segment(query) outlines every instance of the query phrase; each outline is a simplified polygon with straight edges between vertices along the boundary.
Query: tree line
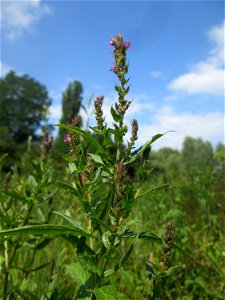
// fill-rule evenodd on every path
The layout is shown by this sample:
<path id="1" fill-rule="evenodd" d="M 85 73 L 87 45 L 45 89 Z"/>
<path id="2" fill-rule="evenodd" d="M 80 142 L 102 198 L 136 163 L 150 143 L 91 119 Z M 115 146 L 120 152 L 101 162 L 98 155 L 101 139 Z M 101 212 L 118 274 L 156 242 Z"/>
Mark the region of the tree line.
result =
<path id="1" fill-rule="evenodd" d="M 28 139 L 31 139 L 34 150 L 39 145 L 44 131 L 51 135 L 53 127 L 49 122 L 47 113 L 52 101 L 45 86 L 36 80 L 27 75 L 17 75 L 14 71 L 10 71 L 4 78 L 0 79 L 0 145 L 0 155 L 7 153 L 12 160 L 19 160 L 22 152 L 25 149 Z M 163 148 L 155 152 L 151 152 L 151 160 L 155 168 L 155 173 L 160 172 L 161 175 L 170 169 L 169 175 L 185 172 L 190 177 L 200 172 L 206 172 L 206 169 L 212 172 L 223 172 L 225 165 L 225 146 L 220 142 L 214 150 L 211 143 L 198 139 L 187 137 L 184 141 L 181 152 L 170 148 Z M 81 82 L 75 80 L 68 85 L 62 96 L 62 115 L 60 121 L 63 124 L 70 124 L 73 117 L 79 116 L 80 110 L 82 106 L 83 96 L 83 87 Z M 67 150 L 66 145 L 63 141 L 65 132 L 60 128 L 53 147 L 61 154 Z M 82 125 L 82 119 L 79 124 Z"/>

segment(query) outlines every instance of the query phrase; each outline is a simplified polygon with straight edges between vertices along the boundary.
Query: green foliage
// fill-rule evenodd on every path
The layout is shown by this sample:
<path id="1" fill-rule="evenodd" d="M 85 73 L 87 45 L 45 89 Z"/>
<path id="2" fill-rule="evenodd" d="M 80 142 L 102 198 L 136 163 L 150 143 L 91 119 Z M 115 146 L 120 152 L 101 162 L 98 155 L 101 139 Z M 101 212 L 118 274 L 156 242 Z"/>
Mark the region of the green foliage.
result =
<path id="1" fill-rule="evenodd" d="M 131 299 L 223 299 L 225 286 L 223 265 L 224 257 L 224 200 L 225 196 L 223 172 L 224 168 L 224 145 L 218 145 L 214 152 L 210 143 L 197 139 L 187 138 L 181 151 L 165 148 L 155 152 L 151 150 L 152 144 L 164 134 L 156 134 L 146 144 L 134 151 L 134 145 L 138 135 L 138 125 L 136 119 L 132 123 L 131 137 L 126 148 L 124 144 L 124 137 L 127 131 L 127 126 L 124 122 L 124 116 L 131 102 L 125 99 L 129 90 L 127 75 L 126 51 L 129 47 L 129 42 L 124 42 L 120 34 L 110 41 L 114 49 L 115 64 L 112 68 L 120 83 L 114 87 L 118 94 L 118 101 L 112 105 L 111 113 L 115 123 L 112 129 L 106 125 L 101 107 L 104 97 L 97 97 L 94 104 L 97 126 L 92 128 L 94 135 L 80 128 L 78 123 L 57 125 L 67 131 L 69 153 L 63 156 L 69 167 L 60 168 L 57 160 L 52 161 L 52 140 L 47 137 L 34 156 L 30 141 L 20 161 L 7 173 L 2 166 L 9 156 L 5 155 L 0 158 L 0 285 L 3 299 L 95 299 L 100 300 Z"/>
<path id="2" fill-rule="evenodd" d="M 17 75 L 12 70 L 2 79 L 0 79 L 0 91 L 1 89 L 0 98 L 0 129 L 1 133 L 0 146 L 0 153 L 4 153 L 8 152 L 13 158 L 16 154 L 15 150 L 23 144 L 27 142 L 28 138 L 31 137 L 33 141 L 40 139 L 36 131 L 42 126 L 42 121 L 46 120 L 46 116 L 47 110 L 51 103 L 45 86 L 27 75 Z"/>

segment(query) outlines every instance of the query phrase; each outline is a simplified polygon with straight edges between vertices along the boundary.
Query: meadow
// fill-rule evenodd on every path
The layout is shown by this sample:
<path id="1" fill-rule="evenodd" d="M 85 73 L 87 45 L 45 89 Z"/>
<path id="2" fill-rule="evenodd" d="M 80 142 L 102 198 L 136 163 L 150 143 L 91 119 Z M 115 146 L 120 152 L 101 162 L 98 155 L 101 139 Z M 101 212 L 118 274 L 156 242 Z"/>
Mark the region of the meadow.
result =
<path id="1" fill-rule="evenodd" d="M 45 133 L 40 144 L 29 139 L 19 159 L 12 163 L 6 153 L 1 156 L 0 199 L 0 281 L 1 299 L 95 299 L 99 300 L 130 299 L 224 299 L 225 289 L 225 251 L 224 247 L 225 233 L 225 209 L 224 205 L 225 195 L 224 177 L 225 157 L 225 146 L 219 143 L 214 150 L 211 143 L 189 137 L 186 138 L 180 151 L 168 148 L 152 151 L 152 145 L 165 134 L 156 134 L 145 145 L 134 151 L 135 142 L 141 134 L 138 130 L 138 121 L 132 120 L 130 138 L 126 145 L 124 137 L 127 132 L 127 126 L 124 120 L 131 101 L 127 100 L 129 90 L 128 65 L 126 59 L 126 53 L 130 45 L 129 41 L 124 41 L 120 34 L 110 41 L 114 51 L 114 65 L 111 70 L 117 76 L 119 84 L 115 86 L 119 100 L 111 106 L 111 114 L 115 123 L 112 128 L 105 123 L 104 114 L 102 110 L 103 96 L 96 97 L 94 104 L 96 126 L 87 131 L 81 128 L 79 117 L 75 116 L 69 124 L 57 124 L 65 133 L 63 144 L 67 147 L 65 153 L 59 153 L 51 136 Z"/>

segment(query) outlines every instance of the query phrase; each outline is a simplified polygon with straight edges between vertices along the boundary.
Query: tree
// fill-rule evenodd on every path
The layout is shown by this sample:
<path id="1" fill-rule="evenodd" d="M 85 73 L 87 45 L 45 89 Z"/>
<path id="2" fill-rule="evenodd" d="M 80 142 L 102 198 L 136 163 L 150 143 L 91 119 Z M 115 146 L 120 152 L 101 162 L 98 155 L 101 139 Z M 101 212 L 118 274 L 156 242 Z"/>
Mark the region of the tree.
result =
<path id="1" fill-rule="evenodd" d="M 184 141 L 183 146 L 181 153 L 183 167 L 186 174 L 191 176 L 192 177 L 196 175 L 203 174 L 207 175 L 205 174 L 208 172 L 212 172 L 214 162 L 213 155 L 213 150 L 212 146 L 210 142 L 204 142 L 201 138 L 197 139 L 189 137 L 186 137 Z"/>
<path id="2" fill-rule="evenodd" d="M 82 97 L 83 89 L 82 85 L 79 81 L 75 81 L 71 83 L 70 83 L 63 94 L 62 109 L 62 116 L 60 120 L 61 125 L 62 124 L 71 124 L 72 119 L 77 116 L 79 115 L 80 108 L 82 104 Z M 63 152 L 65 150 L 65 146 L 64 148 L 63 143 L 64 135 L 65 133 L 63 129 L 59 128 L 59 132 L 56 145 L 59 150 Z M 80 121 L 80 126 L 81 124 L 81 119 Z"/>
<path id="3" fill-rule="evenodd" d="M 10 71 L 4 78 L 0 80 L 0 130 L 1 134 L 0 145 L 0 153 L 8 152 L 11 154 L 17 146 L 25 143 L 30 136 L 35 141 L 39 140 L 38 130 L 42 126 L 42 122 L 46 117 L 47 110 L 51 103 L 45 86 L 27 75 L 16 75 L 15 71 Z"/>

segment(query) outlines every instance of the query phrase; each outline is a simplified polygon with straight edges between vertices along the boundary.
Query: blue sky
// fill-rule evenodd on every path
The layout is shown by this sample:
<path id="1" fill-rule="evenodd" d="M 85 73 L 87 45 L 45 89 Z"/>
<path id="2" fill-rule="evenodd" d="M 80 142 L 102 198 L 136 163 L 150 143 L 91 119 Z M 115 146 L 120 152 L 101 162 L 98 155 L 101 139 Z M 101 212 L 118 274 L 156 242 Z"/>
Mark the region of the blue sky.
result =
<path id="1" fill-rule="evenodd" d="M 53 123 L 57 123 L 61 114 L 61 104 L 62 94 L 70 81 L 80 80 L 84 87 L 83 104 L 87 105 L 89 99 L 98 95 L 105 95 L 104 110 L 107 122 L 110 126 L 112 122 L 110 117 L 109 108 L 116 98 L 114 87 L 116 76 L 109 70 L 113 63 L 112 50 L 109 46 L 109 39 L 117 33 L 121 34 L 132 43 L 128 56 L 130 66 L 129 71 L 131 87 L 129 98 L 133 100 L 126 119 L 129 125 L 133 118 L 137 119 L 140 127 L 138 147 L 157 133 L 175 129 L 176 133 L 169 133 L 155 143 L 154 148 L 169 147 L 180 149 L 185 136 L 190 136 L 210 141 L 213 145 L 224 140 L 224 1 L 42 1 L 38 0 L 22 1 L 2 0 L 1 8 L 1 76 L 4 76 L 11 68 L 19 74 L 28 74 L 46 86 L 52 99 L 52 105 L 50 109 L 50 119 Z M 91 105 L 89 112 L 90 122 L 94 123 Z M 87 118 L 82 111 L 83 118 Z"/>

